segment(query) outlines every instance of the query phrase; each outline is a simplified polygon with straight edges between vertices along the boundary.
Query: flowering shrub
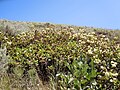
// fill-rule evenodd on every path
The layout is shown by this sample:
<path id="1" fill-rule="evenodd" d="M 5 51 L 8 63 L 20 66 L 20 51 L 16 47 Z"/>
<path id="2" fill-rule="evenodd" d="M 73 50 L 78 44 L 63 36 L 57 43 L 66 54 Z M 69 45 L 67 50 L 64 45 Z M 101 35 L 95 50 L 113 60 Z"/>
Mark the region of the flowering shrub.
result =
<path id="1" fill-rule="evenodd" d="M 35 30 L 35 31 L 24 33 L 14 36 L 6 34 L 8 33 L 2 34 L 4 33 L 0 32 L 0 37 L 1 43 L 7 47 L 7 53 L 10 57 L 11 61 L 9 64 L 9 71 L 10 69 L 12 73 L 15 73 L 13 69 L 19 65 L 21 66 L 23 70 L 22 74 L 26 74 L 33 68 L 35 68 L 40 78 L 44 81 L 52 81 L 53 84 L 51 86 L 55 89 L 77 89 L 75 90 L 82 89 L 87 90 L 91 89 L 94 90 L 98 89 L 107 90 L 107 89 L 112 90 L 118 89 L 120 85 L 120 74 L 119 70 L 120 62 L 120 49 L 119 36 L 112 37 L 112 38 L 107 35 L 109 34 L 100 33 L 93 31 L 95 32 L 87 32 L 83 29 L 85 28 L 79 28 L 77 32 L 73 29 L 69 29 L 55 30 L 51 28 L 46 28 L 40 31 Z M 85 55 L 82 57 L 80 56 Z"/>

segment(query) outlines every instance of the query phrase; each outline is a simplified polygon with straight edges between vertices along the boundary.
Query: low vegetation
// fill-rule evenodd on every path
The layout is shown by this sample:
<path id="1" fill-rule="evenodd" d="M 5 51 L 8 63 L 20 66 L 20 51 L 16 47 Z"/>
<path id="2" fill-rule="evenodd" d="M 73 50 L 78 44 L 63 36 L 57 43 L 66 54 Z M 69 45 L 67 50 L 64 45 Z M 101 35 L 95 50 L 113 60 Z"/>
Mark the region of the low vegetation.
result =
<path id="1" fill-rule="evenodd" d="M 45 84 L 45 89 L 52 90 L 116 90 L 120 89 L 120 38 L 119 34 L 114 32 L 118 32 L 120 33 L 119 31 L 106 31 L 102 30 L 102 31 L 95 29 L 92 31 L 88 31 L 90 32 L 85 31 L 85 28 L 81 27 L 76 32 L 74 29 L 70 28 L 66 30 L 64 29 L 59 30 L 55 30 L 51 28 L 46 28 L 42 30 L 41 31 L 37 30 L 26 32 L 16 35 L 12 35 L 1 31 L 0 34 L 0 43 L 1 47 L 0 52 L 0 71 L 5 71 L 0 74 L 1 75 L 0 84 L 0 90 L 41 90 L 41 89 Z"/>

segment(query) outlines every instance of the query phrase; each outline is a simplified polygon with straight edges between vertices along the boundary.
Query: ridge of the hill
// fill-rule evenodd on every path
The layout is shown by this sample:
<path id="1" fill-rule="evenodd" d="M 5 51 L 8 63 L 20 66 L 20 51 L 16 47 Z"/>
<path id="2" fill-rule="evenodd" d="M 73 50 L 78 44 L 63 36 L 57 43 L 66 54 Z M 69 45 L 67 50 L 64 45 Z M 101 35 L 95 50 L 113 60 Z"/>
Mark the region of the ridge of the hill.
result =
<path id="1" fill-rule="evenodd" d="M 27 22 L 17 21 L 13 21 L 2 19 L 0 19 L 0 29 L 1 29 L 6 32 L 8 32 L 15 35 L 17 34 L 21 34 L 19 33 L 35 30 L 50 29 L 51 28 L 55 30 L 59 30 L 63 29 L 67 30 L 68 29 L 74 30 L 73 29 L 76 31 L 79 31 L 77 30 L 81 29 L 86 32 L 94 31 L 98 31 L 111 32 L 111 31 L 114 32 L 120 32 L 119 30 L 106 29 L 98 28 L 84 26 L 80 26 L 70 25 L 60 24 L 56 24 L 45 22 Z"/>

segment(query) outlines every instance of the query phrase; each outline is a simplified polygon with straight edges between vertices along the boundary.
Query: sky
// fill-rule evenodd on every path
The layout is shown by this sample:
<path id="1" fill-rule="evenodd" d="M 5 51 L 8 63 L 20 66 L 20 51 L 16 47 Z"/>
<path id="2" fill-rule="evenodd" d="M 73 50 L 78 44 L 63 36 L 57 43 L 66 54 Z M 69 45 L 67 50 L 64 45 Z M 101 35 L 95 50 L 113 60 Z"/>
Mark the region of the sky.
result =
<path id="1" fill-rule="evenodd" d="M 0 0 L 0 19 L 5 19 L 19 21 L 23 21 L 42 22 L 48 22 L 60 24 L 64 24 L 81 26 L 85 26 L 101 28 L 110 29 L 120 29 L 120 0 Z"/>

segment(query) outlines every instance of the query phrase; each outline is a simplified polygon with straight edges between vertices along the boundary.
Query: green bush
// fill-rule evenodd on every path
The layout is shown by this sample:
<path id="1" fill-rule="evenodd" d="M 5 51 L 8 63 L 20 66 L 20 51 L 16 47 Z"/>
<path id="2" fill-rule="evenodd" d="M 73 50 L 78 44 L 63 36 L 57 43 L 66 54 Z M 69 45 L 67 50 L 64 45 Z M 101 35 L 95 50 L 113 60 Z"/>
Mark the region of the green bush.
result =
<path id="1" fill-rule="evenodd" d="M 52 81 L 50 85 L 51 85 L 53 89 L 64 89 L 62 90 L 69 89 L 94 90 L 98 89 L 103 90 L 109 89 L 110 90 L 116 90 L 120 85 L 120 75 L 119 71 L 120 61 L 120 43 L 118 43 L 119 39 L 118 36 L 112 38 L 108 36 L 108 34 L 101 33 L 95 32 L 90 32 L 86 33 L 85 31 L 81 30 L 80 29 L 78 34 L 73 30 L 61 30 L 57 31 L 53 29 L 49 28 L 51 29 L 46 29 L 39 31 L 23 33 L 15 36 L 8 35 L 7 33 L 0 33 L 1 34 L 0 38 L 3 45 L 6 45 L 7 49 L 7 53 L 10 57 L 10 60 L 8 73 L 13 73 L 15 74 L 16 67 L 20 65 L 20 70 L 23 75 L 22 76 L 28 75 L 30 70 L 34 68 L 39 76 L 44 82 L 53 80 Z M 21 75 L 22 74 L 18 74 L 18 76 Z"/>
<path id="2" fill-rule="evenodd" d="M 90 60 L 88 63 L 88 58 L 85 57 L 87 56 L 82 56 L 82 55 L 77 59 L 73 60 L 73 62 L 71 63 L 66 62 L 68 61 L 64 61 L 64 66 L 66 66 L 67 70 L 66 72 L 62 71 L 61 72 L 57 71 L 58 72 L 55 77 L 53 77 L 52 76 L 51 81 L 53 84 L 51 84 L 52 89 L 57 90 L 69 90 L 67 89 L 72 90 L 84 90 L 88 89 L 86 90 L 90 89 L 94 90 L 98 89 L 97 84 L 97 82 L 95 78 L 97 75 L 97 70 L 95 69 L 93 60 Z M 62 64 L 58 61 L 57 63 L 60 65 Z"/>

